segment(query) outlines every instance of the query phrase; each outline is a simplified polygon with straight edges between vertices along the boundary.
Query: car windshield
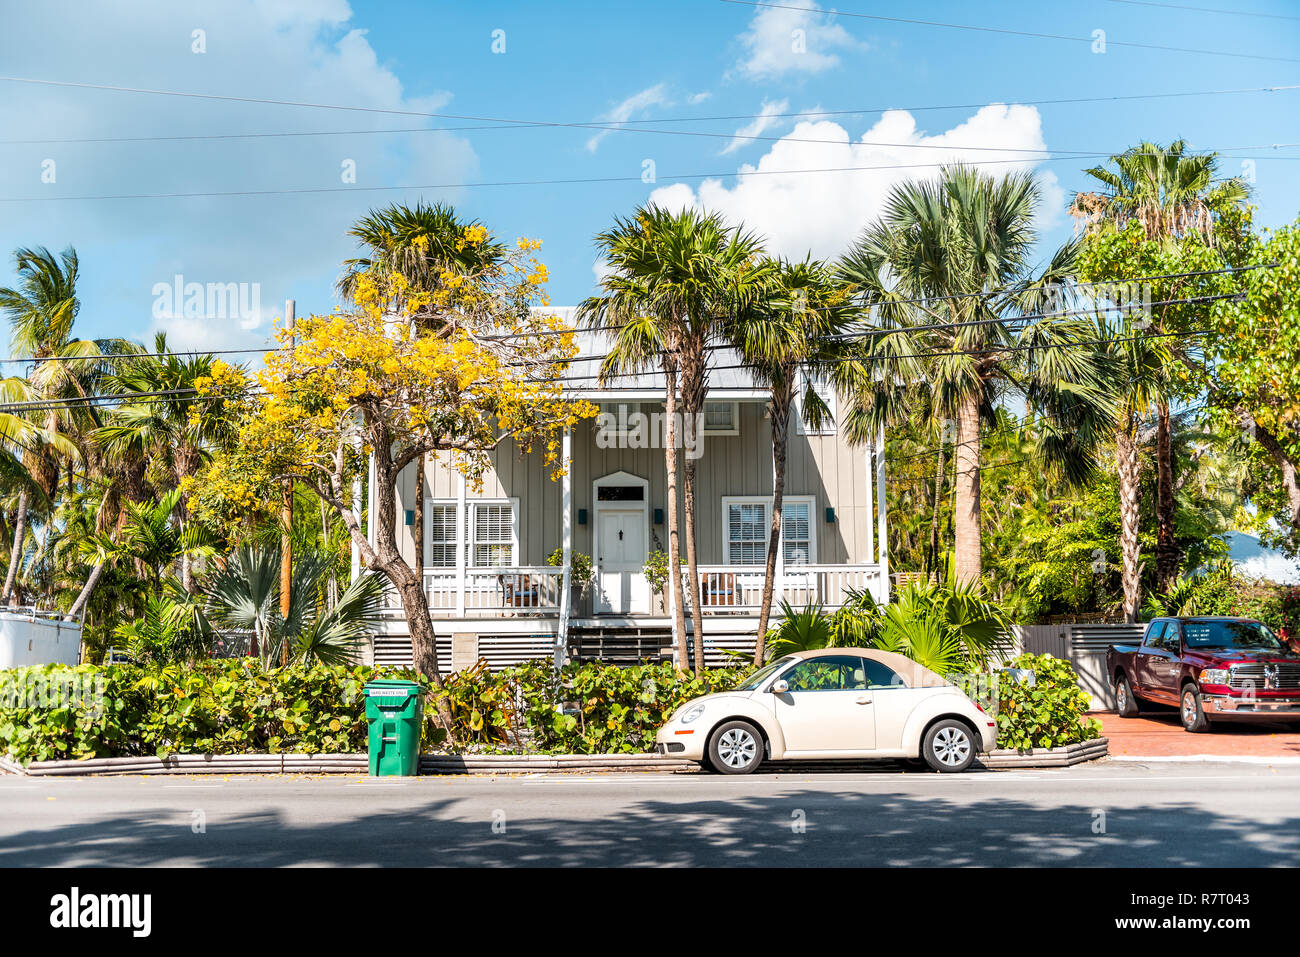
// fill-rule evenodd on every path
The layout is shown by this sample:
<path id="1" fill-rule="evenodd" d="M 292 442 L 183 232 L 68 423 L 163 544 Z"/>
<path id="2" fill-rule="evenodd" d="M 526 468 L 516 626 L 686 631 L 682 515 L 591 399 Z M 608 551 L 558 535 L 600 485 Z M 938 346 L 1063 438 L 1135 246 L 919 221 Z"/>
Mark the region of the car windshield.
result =
<path id="1" fill-rule="evenodd" d="M 756 690 L 775 673 L 797 660 L 794 656 L 786 656 L 770 663 L 739 683 L 734 690 L 741 691 L 751 691 Z"/>
<path id="2" fill-rule="evenodd" d="M 1285 647 L 1268 627 L 1259 622 L 1226 620 L 1222 621 L 1187 621 L 1183 623 L 1183 635 L 1187 646 L 1193 648 L 1257 649 L 1271 651 L 1284 651 Z"/>

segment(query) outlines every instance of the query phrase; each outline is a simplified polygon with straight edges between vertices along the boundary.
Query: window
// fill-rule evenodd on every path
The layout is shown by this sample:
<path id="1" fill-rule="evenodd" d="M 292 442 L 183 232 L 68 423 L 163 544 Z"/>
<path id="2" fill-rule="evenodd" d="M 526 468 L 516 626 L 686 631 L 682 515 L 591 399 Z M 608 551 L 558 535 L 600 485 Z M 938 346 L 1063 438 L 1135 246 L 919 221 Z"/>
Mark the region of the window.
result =
<path id="1" fill-rule="evenodd" d="M 725 563 L 733 565 L 765 565 L 771 519 L 771 497 L 723 497 L 723 534 Z M 803 565 L 816 563 L 816 546 L 813 518 L 815 511 L 815 499 L 809 496 L 786 496 L 783 503 L 783 560 L 786 565 Z"/>
<path id="2" fill-rule="evenodd" d="M 703 430 L 705 434 L 714 435 L 739 435 L 739 422 L 738 403 L 721 401 L 706 401 L 703 406 L 704 421 Z"/>
<path id="3" fill-rule="evenodd" d="M 1144 644 L 1149 647 L 1160 647 L 1162 643 L 1165 629 L 1170 622 L 1158 619 L 1151 622 L 1148 626 L 1144 639 Z"/>
<path id="4" fill-rule="evenodd" d="M 866 690 L 868 686 L 862 657 L 846 656 L 827 656 L 808 659 L 800 662 L 781 676 L 788 683 L 790 692 L 840 691 L 847 690 L 859 691 Z"/>
<path id="5" fill-rule="evenodd" d="M 626 436 L 633 432 L 648 431 L 650 416 L 659 408 L 652 403 L 632 402 L 600 402 L 596 423 L 599 431 L 612 437 Z"/>
<path id="6" fill-rule="evenodd" d="M 802 380 L 796 397 L 795 408 L 797 419 L 797 430 L 799 434 L 812 435 L 827 435 L 834 434 L 836 430 L 835 419 L 837 413 L 835 392 L 830 383 L 823 378 L 818 378 L 812 382 L 812 389 L 825 407 L 819 428 L 813 428 L 808 425 L 803 415 L 804 395 L 809 386 L 806 378 Z"/>
<path id="7" fill-rule="evenodd" d="M 471 519 L 470 524 L 472 565 L 479 567 L 502 567 L 515 565 L 514 557 L 516 541 L 515 520 L 515 509 L 513 503 L 476 503 L 471 503 Z"/>
<path id="8" fill-rule="evenodd" d="M 890 668 L 881 662 L 870 658 L 862 658 L 868 688 L 908 687 L 902 678 Z"/>
<path id="9" fill-rule="evenodd" d="M 1275 653 L 1284 653 L 1287 649 L 1268 627 L 1258 621 L 1203 620 L 1187 622 L 1183 625 L 1188 647 L 1228 649 L 1259 649 Z"/>
<path id="10" fill-rule="evenodd" d="M 783 529 L 782 536 L 785 565 L 802 565 L 811 563 L 811 539 L 812 535 L 811 520 L 812 503 L 808 501 L 783 501 L 782 516 Z"/>
<path id="11" fill-rule="evenodd" d="M 457 509 L 455 504 L 433 504 L 428 506 L 429 520 L 429 530 L 426 538 L 427 566 L 437 568 L 454 568 L 456 564 L 457 532 Z"/>
<path id="12" fill-rule="evenodd" d="M 766 502 L 738 502 L 727 505 L 725 509 L 727 528 L 727 563 L 735 565 L 753 565 L 765 563 L 769 525 Z"/>

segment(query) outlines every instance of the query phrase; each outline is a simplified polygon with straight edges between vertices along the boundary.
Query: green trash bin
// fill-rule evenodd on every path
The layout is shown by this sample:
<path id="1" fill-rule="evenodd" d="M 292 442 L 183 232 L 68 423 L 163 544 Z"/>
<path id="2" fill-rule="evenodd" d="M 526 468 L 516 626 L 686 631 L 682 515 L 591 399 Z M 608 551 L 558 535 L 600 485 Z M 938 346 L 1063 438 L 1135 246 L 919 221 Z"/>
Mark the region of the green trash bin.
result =
<path id="1" fill-rule="evenodd" d="M 369 722 L 369 775 L 374 776 L 413 776 L 418 774 L 421 734 L 422 706 L 423 701 L 419 684 L 411 681 L 388 679 L 378 679 L 368 683 L 364 689 L 366 697 L 366 716 Z"/>

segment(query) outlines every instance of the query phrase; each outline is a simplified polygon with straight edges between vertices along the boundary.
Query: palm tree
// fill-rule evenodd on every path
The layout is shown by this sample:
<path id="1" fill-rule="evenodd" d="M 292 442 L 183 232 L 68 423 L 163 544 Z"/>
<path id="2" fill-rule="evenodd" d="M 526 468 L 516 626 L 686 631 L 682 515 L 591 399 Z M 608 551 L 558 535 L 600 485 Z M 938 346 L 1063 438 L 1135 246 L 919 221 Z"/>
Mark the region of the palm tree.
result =
<path id="1" fill-rule="evenodd" d="M 848 286 L 823 263 L 806 260 L 800 263 L 782 261 L 768 264 L 769 286 L 745 303 L 726 332 L 757 381 L 768 389 L 773 463 L 773 501 L 754 659 L 759 664 L 765 659 L 764 643 L 772 605 L 778 550 L 781 546 L 789 421 L 797 391 L 803 387 L 803 416 L 815 428 L 828 412 L 813 384 L 827 372 L 821 364 L 837 351 L 837 338 L 857 311 Z"/>
<path id="2" fill-rule="evenodd" d="M 1084 171 L 1105 187 L 1101 193 L 1081 192 L 1075 195 L 1070 212 L 1090 231 L 1123 227 L 1132 220 L 1140 223 L 1148 239 L 1171 243 L 1193 236 L 1211 246 L 1215 244 L 1214 223 L 1220 211 L 1246 203 L 1250 189 L 1242 178 L 1217 179 L 1218 161 L 1216 154 L 1189 154 L 1187 141 L 1178 139 L 1165 148 L 1148 141 L 1110 157 L 1108 164 Z M 1175 502 L 1169 397 L 1164 393 L 1156 396 L 1156 460 L 1157 578 L 1160 589 L 1167 589 L 1177 576 L 1180 557 L 1175 538 Z"/>
<path id="3" fill-rule="evenodd" d="M 594 326 L 616 329 L 613 344 L 601 368 L 602 380 L 641 370 L 657 359 L 665 377 L 667 508 L 669 515 L 669 563 L 675 611 L 674 623 L 679 661 L 686 663 L 684 603 L 691 608 L 696 673 L 703 670 L 703 629 L 695 535 L 695 459 L 686 457 L 683 479 L 684 538 L 689 580 L 689 599 L 684 599 L 678 556 L 682 554 L 677 509 L 677 428 L 679 411 L 686 442 L 690 444 L 708 392 L 707 352 L 721 341 L 724 329 L 762 285 L 763 275 L 756 262 L 761 247 L 753 236 L 727 227 L 719 216 L 690 210 L 675 213 L 654 205 L 638 209 L 630 219 L 616 218 L 613 228 L 597 235 L 596 242 L 612 271 L 600 282 L 604 294 L 590 297 L 579 306 L 578 319 Z"/>
<path id="4" fill-rule="evenodd" d="M 1116 398 L 1114 432 L 1121 521 L 1121 575 L 1125 621 L 1137 622 L 1141 601 L 1140 526 L 1140 464 L 1138 446 L 1138 426 L 1153 406 L 1165 400 L 1166 366 L 1172 359 L 1166 340 L 1137 335 L 1128 316 L 1113 320 L 1098 312 L 1095 322 L 1099 351 L 1114 371 L 1111 376 Z"/>
<path id="5" fill-rule="evenodd" d="M 955 569 L 958 582 L 978 583 L 982 574 L 981 494 L 981 424 L 992 420 L 996 403 L 1014 396 L 1045 412 L 1039 450 L 1044 460 L 1078 482 L 1091 471 L 1105 399 L 1095 357 L 1068 346 L 1087 337 L 1087 324 L 1071 319 L 1040 316 L 1040 310 L 1055 303 L 1053 292 L 1072 270 L 1076 246 L 1071 242 L 1057 251 L 1041 273 L 1034 275 L 1030 258 L 1036 237 L 1032 224 L 1040 193 L 1032 175 L 1017 172 L 998 179 L 961 164 L 943 169 L 937 181 L 905 183 L 893 190 L 880 221 L 868 229 L 840 266 L 875 311 L 881 326 L 865 335 L 860 362 L 836 365 L 837 386 L 851 396 L 845 424 L 852 440 L 865 441 L 890 424 L 903 421 L 918 400 L 928 402 L 931 419 L 955 418 Z"/>
<path id="6" fill-rule="evenodd" d="M 217 444 L 232 437 L 230 421 L 210 401 L 196 402 L 194 392 L 198 379 L 211 376 L 215 355 L 179 356 L 169 352 L 165 332 L 156 334 L 154 355 L 125 358 L 105 380 L 106 391 L 128 394 L 145 394 L 121 403 L 109 417 L 106 424 L 94 431 L 95 440 L 110 457 L 120 460 L 132 458 L 149 462 L 156 489 L 179 489 L 178 518 L 184 522 L 188 514 L 186 480 L 196 474 Z M 190 555 L 182 558 L 181 582 L 187 592 L 194 592 Z"/>

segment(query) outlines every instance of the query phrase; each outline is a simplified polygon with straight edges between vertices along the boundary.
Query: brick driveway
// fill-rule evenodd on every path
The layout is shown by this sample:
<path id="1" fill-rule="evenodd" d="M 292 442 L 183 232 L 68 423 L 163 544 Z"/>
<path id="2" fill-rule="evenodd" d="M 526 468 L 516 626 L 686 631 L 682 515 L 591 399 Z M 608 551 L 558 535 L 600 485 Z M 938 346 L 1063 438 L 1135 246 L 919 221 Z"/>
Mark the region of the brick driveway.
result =
<path id="1" fill-rule="evenodd" d="M 1090 715 L 1102 720 L 1103 734 L 1109 738 L 1110 755 L 1141 756 L 1167 756 L 1208 755 L 1300 758 L 1300 724 L 1257 724 L 1220 722 L 1205 733 L 1193 734 L 1183 731 L 1176 712 L 1172 708 L 1168 711 L 1147 713 L 1137 718 L 1123 718 L 1111 712 L 1098 712 Z"/>

